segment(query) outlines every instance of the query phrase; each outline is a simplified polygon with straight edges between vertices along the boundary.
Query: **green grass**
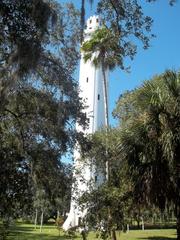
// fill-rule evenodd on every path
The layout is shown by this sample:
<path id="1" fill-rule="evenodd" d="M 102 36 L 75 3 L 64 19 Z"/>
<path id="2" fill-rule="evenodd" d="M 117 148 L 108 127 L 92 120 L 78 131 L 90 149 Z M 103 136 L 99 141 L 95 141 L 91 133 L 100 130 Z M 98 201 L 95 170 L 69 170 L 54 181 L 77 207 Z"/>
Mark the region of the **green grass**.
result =
<path id="1" fill-rule="evenodd" d="M 144 230 L 146 231 L 138 230 L 133 230 L 128 233 L 124 233 L 120 234 L 120 238 L 118 239 L 125 240 L 172 240 L 176 239 L 176 233 L 175 229 L 158 229 L 156 230 Z"/>
<path id="2" fill-rule="evenodd" d="M 8 240 L 64 240 L 73 239 L 65 235 L 62 231 L 59 237 L 59 232 L 54 225 L 45 225 L 42 230 L 42 233 L 40 233 L 39 227 L 35 230 L 33 225 L 29 224 L 21 224 L 19 223 L 15 225 L 17 226 L 12 227 L 8 237 Z M 131 229 L 129 233 L 122 233 L 118 232 L 117 234 L 118 240 L 175 240 L 176 238 L 176 233 L 175 229 L 157 229 L 155 230 L 144 230 L 146 231 L 138 230 L 132 230 Z M 88 240 L 94 240 L 96 239 L 95 234 L 96 233 L 90 233 L 88 236 Z M 74 239 L 78 240 L 82 239 L 77 233 Z"/>

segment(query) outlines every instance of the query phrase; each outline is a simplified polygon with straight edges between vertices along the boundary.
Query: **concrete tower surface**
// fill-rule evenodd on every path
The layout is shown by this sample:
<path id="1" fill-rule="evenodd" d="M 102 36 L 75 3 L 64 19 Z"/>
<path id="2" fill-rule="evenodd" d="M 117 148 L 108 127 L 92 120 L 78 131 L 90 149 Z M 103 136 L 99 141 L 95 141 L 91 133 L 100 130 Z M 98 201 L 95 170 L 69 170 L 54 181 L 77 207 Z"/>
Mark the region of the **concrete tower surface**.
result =
<path id="1" fill-rule="evenodd" d="M 101 65 L 100 64 L 98 68 L 94 66 L 91 60 L 85 62 L 83 58 L 83 52 L 81 55 L 79 80 L 80 96 L 83 100 L 84 99 L 87 107 L 85 110 L 86 115 L 89 120 L 89 124 L 87 129 L 83 130 L 82 127 L 76 124 L 77 131 L 82 132 L 86 134 L 91 134 L 102 128 L 106 124 L 105 117 L 106 119 L 105 110 L 105 98 L 103 81 L 103 77 Z M 81 196 L 84 192 L 89 190 L 89 182 L 93 183 L 95 187 L 99 185 L 103 182 L 105 178 L 103 174 L 99 171 L 91 164 L 92 160 L 88 160 L 89 164 L 83 163 L 80 159 L 80 151 L 77 145 L 74 150 L 74 176 L 75 182 L 72 187 L 71 202 L 70 211 L 66 220 L 62 227 L 66 230 L 79 225 L 81 220 L 86 214 L 87 210 L 82 210 L 77 202 L 77 198 Z M 84 32 L 84 42 L 90 39 L 93 32 L 97 29 L 101 27 L 101 22 L 99 16 L 91 16 L 87 21 L 87 26 Z"/>

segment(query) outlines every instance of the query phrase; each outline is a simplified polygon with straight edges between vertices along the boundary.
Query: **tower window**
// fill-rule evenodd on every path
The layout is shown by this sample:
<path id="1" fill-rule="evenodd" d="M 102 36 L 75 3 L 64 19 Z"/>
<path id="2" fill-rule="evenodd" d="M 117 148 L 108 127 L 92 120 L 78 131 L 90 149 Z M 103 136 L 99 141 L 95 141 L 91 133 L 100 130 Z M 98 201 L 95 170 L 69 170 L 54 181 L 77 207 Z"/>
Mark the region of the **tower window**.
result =
<path id="1" fill-rule="evenodd" d="M 78 226 L 80 226 L 82 222 L 82 221 L 81 217 L 78 217 Z"/>
<path id="2" fill-rule="evenodd" d="M 86 82 L 88 82 L 89 78 L 88 80 L 88 76 L 86 79 Z"/>
<path id="3" fill-rule="evenodd" d="M 99 21 L 98 17 L 96 20 L 97 24 Z"/>
<path id="4" fill-rule="evenodd" d="M 100 94 L 98 94 L 98 100 L 100 100 Z"/>
<path id="5" fill-rule="evenodd" d="M 95 182 L 97 182 L 97 176 L 95 176 Z"/>
<path id="6" fill-rule="evenodd" d="M 90 20 L 90 25 L 92 22 L 92 20 Z"/>

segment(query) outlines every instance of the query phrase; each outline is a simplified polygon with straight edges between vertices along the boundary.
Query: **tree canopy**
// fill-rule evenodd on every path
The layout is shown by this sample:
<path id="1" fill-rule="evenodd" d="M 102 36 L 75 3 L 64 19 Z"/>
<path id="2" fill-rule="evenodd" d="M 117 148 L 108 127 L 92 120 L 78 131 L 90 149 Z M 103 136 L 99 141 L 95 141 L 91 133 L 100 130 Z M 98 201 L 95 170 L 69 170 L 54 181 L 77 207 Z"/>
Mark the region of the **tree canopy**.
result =
<path id="1" fill-rule="evenodd" d="M 129 175 L 132 176 L 132 180 L 134 183 L 134 196 L 137 202 L 148 205 L 149 204 L 158 206 L 162 211 L 171 202 L 173 202 L 177 218 L 177 237 L 179 240 L 179 201 L 180 197 L 178 188 L 180 183 L 179 166 L 179 125 L 179 89 L 179 72 L 167 71 L 163 74 L 155 77 L 150 81 L 147 81 L 139 88 L 129 93 L 124 94 L 119 100 L 115 112 L 116 116 L 120 118 L 119 153 L 121 159 L 125 159 L 129 166 Z M 123 109 L 124 113 L 121 118 L 120 114 Z"/>
<path id="2" fill-rule="evenodd" d="M 0 109 L 0 144 L 1 164 L 3 167 L 1 170 L 1 195 L 2 203 L 0 207 L 0 213 L 2 218 L 9 218 L 22 213 L 23 206 L 28 209 L 27 205 L 28 201 L 32 207 L 33 196 L 37 189 L 45 191 L 46 195 L 51 202 L 55 201 L 59 197 L 63 200 L 64 196 L 69 193 L 70 180 L 67 181 L 67 175 L 64 167 L 61 162 L 61 158 L 67 151 L 71 151 L 79 135 L 74 127 L 77 120 L 81 125 L 86 125 L 86 119 L 85 115 L 82 111 L 83 107 L 83 103 L 78 94 L 78 88 L 77 83 L 72 76 L 79 58 L 78 48 L 79 36 L 77 32 L 79 28 L 79 14 L 72 4 L 61 5 L 54 1 L 9 1 L 5 0 L 0 3 L 1 28 L 0 49 L 0 100 L 1 104 Z"/>

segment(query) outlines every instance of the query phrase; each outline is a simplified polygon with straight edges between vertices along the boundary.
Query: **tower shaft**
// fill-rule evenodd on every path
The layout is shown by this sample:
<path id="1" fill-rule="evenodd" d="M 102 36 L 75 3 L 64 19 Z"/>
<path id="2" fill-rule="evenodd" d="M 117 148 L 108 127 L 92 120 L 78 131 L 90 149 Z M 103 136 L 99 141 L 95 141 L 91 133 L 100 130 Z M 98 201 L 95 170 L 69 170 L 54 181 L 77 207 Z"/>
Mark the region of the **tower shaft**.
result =
<path id="1" fill-rule="evenodd" d="M 103 77 L 102 68 L 100 64 L 99 67 L 95 67 L 91 60 L 84 62 L 83 53 L 81 55 L 80 68 L 79 79 L 80 97 L 85 101 L 85 105 L 88 106 L 84 110 L 89 121 L 88 129 L 83 130 L 80 125 L 76 124 L 76 130 L 80 132 L 84 132 L 86 134 L 92 134 L 103 127 L 106 123 L 105 104 L 105 97 L 103 81 Z M 63 226 L 65 230 L 79 225 L 80 221 L 86 214 L 86 210 L 81 209 L 77 202 L 77 198 L 81 196 L 84 192 L 89 191 L 89 183 L 93 182 L 95 186 L 103 182 L 104 178 L 101 172 L 96 172 L 96 167 L 92 164 L 90 159 L 85 162 L 81 161 L 81 158 L 79 146 L 76 146 L 74 150 L 74 171 L 73 175 L 75 180 L 72 187 L 72 195 L 71 202 L 70 211 L 66 220 Z M 87 27 L 85 31 L 84 30 L 85 35 L 84 42 L 90 39 L 92 34 L 96 29 L 100 27 L 100 20 L 98 16 L 92 16 L 87 21 Z"/>

